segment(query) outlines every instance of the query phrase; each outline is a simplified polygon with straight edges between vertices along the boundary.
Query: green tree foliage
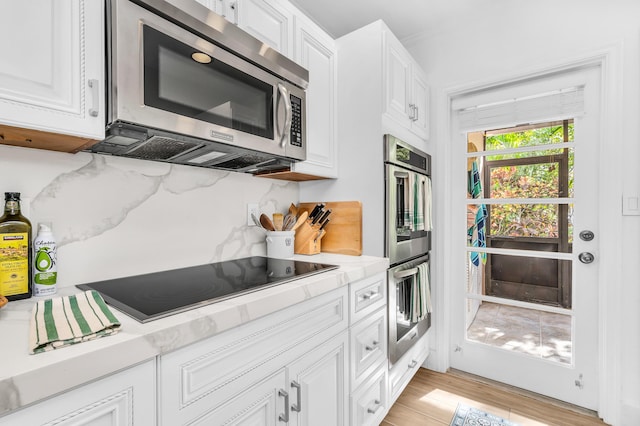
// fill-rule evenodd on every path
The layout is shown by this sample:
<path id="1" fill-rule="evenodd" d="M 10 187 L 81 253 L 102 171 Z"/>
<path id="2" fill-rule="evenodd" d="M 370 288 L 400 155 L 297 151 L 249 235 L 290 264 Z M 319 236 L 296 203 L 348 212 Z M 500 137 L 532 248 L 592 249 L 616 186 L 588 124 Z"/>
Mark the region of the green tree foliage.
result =
<path id="1" fill-rule="evenodd" d="M 492 168 L 491 177 L 490 198 L 558 198 L 559 174 L 557 163 L 548 161 L 548 156 L 562 153 L 563 149 L 552 149 L 549 145 L 563 142 L 563 126 L 559 125 L 491 136 L 486 137 L 486 150 L 495 150 L 497 154 L 487 157 L 488 161 L 527 158 L 536 159 L 530 164 Z M 508 204 L 490 206 L 491 223 L 490 234 L 497 236 L 558 238 L 558 210 L 556 205 L 540 204 Z M 500 155 L 499 151 L 506 149 L 542 145 L 545 150 Z M 569 193 L 572 194 L 573 184 L 573 154 L 571 149 L 569 155 Z M 569 140 L 573 140 L 573 122 L 569 127 Z"/>

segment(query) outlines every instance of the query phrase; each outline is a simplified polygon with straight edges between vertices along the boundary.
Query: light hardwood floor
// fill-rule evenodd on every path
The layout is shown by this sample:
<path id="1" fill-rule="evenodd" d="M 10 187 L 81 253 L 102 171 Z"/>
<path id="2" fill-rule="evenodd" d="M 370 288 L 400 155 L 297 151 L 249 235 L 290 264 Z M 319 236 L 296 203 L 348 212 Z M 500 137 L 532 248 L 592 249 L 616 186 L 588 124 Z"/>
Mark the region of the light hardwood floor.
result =
<path id="1" fill-rule="evenodd" d="M 544 425 L 563 426 L 594 426 L 606 424 L 586 410 L 571 407 L 563 403 L 507 386 L 487 381 L 460 372 L 440 373 L 420 368 L 391 409 L 381 426 L 435 426 L 450 425 L 458 403 L 477 408 L 525 426 L 540 426 Z"/>

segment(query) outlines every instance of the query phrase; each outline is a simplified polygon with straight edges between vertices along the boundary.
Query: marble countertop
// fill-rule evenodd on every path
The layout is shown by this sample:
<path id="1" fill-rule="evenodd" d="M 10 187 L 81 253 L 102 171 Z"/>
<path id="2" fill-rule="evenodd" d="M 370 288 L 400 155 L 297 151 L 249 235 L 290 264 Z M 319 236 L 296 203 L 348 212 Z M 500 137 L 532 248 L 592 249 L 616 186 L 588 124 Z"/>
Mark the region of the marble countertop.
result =
<path id="1" fill-rule="evenodd" d="M 314 256 L 295 256 L 300 260 L 340 265 L 337 269 L 286 283 L 142 324 L 113 308 L 113 312 L 122 324 L 121 330 L 118 334 L 35 355 L 28 355 L 28 341 L 30 317 L 36 298 L 11 302 L 0 310 L 0 416 L 12 411 L 107 375 L 206 338 L 348 284 L 385 271 L 388 267 L 388 259 L 365 256 L 350 256 L 322 253 Z M 60 287 L 57 296 L 64 296 L 79 292 L 77 287 Z"/>

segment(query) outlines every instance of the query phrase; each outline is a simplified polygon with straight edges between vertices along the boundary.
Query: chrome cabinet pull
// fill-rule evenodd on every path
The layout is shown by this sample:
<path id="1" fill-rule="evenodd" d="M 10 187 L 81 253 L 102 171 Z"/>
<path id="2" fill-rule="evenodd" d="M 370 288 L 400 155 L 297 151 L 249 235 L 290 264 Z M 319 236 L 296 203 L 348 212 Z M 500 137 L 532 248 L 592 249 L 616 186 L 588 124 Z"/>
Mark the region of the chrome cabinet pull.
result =
<path id="1" fill-rule="evenodd" d="M 301 412 L 302 407 L 301 404 L 301 385 L 295 380 L 291 382 L 291 386 L 296 389 L 297 389 L 297 393 L 296 404 L 291 405 L 291 410 L 297 412 Z"/>
<path id="2" fill-rule="evenodd" d="M 93 106 L 88 110 L 89 115 L 96 118 L 99 114 L 99 83 L 97 79 L 88 79 L 88 85 L 91 89 Z"/>
<path id="3" fill-rule="evenodd" d="M 419 115 L 419 108 L 416 104 L 416 106 L 414 106 L 414 112 L 415 112 L 414 116 L 413 121 L 418 121 Z"/>
<path id="4" fill-rule="evenodd" d="M 412 360 L 410 364 L 409 363 L 408 368 L 412 369 L 413 368 L 417 365 L 417 361 L 416 360 Z"/>
<path id="5" fill-rule="evenodd" d="M 285 106 L 285 118 L 283 127 L 282 131 L 280 135 L 280 147 L 285 149 L 287 136 L 290 132 L 291 125 L 292 119 L 292 107 L 287 88 L 281 83 L 277 83 L 278 91 L 279 96 L 283 99 Z M 276 111 L 276 121 L 278 119 L 277 115 L 278 109 Z"/>
<path id="6" fill-rule="evenodd" d="M 374 291 L 371 291 L 362 295 L 362 299 L 366 300 L 371 299 L 375 296 L 378 295 L 378 292 Z"/>
<path id="7" fill-rule="evenodd" d="M 378 347 L 379 343 L 379 342 L 374 340 L 371 345 L 364 346 L 367 351 L 372 351 Z"/>
<path id="8" fill-rule="evenodd" d="M 284 413 L 279 416 L 279 421 L 281 421 L 287 423 L 289 422 L 289 396 L 287 392 L 282 389 L 280 389 L 278 393 L 278 395 L 284 397 L 284 404 L 285 410 L 284 408 Z"/>
<path id="9" fill-rule="evenodd" d="M 380 400 L 376 399 L 374 401 L 374 408 L 368 408 L 367 411 L 368 413 L 373 414 L 377 411 L 380 406 Z"/>

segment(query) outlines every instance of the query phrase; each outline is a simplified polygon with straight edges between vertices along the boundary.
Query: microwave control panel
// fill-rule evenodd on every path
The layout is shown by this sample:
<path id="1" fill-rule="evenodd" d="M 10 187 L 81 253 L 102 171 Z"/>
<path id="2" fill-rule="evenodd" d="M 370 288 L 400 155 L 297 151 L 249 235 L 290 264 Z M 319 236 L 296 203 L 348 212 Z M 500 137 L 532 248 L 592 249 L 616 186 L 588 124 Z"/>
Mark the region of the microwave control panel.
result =
<path id="1" fill-rule="evenodd" d="M 293 146 L 302 147 L 302 103 L 301 99 L 293 95 L 290 96 L 291 101 L 292 111 L 292 118 L 290 136 L 290 142 Z"/>

